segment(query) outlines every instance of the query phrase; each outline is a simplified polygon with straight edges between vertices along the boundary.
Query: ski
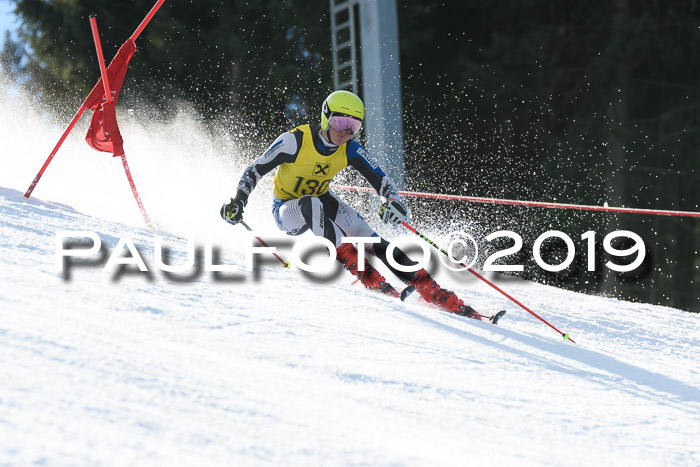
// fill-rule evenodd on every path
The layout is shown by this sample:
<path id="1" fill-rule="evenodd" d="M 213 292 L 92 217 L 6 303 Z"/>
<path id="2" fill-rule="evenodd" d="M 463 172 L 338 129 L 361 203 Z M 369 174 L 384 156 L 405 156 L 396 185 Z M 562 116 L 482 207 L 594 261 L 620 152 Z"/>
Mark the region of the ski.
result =
<path id="1" fill-rule="evenodd" d="M 368 288 L 370 290 L 384 294 L 389 296 L 398 298 L 402 301 L 405 301 L 410 294 L 416 290 L 414 286 L 408 286 L 400 291 L 396 289 L 390 284 L 388 282 L 384 282 L 384 287 L 376 289 Z M 358 279 L 353 282 L 353 286 L 361 281 Z"/>
<path id="2" fill-rule="evenodd" d="M 416 290 L 417 289 L 413 286 L 407 286 L 407 287 L 403 289 L 400 295 L 400 297 L 401 301 L 405 301 L 408 296 Z"/>
<path id="3" fill-rule="evenodd" d="M 499 319 L 505 315 L 506 314 L 506 310 L 502 310 L 490 317 L 487 317 L 487 321 L 494 325 L 498 323 Z"/>
<path id="4" fill-rule="evenodd" d="M 387 282 L 384 287 L 378 291 L 387 295 L 398 298 L 403 301 L 415 290 L 415 286 L 406 286 L 403 290 L 399 291 L 392 286 Z"/>
<path id="5" fill-rule="evenodd" d="M 369 289 L 389 296 L 398 298 L 403 302 L 416 290 L 415 286 L 410 285 L 399 291 L 386 281 L 382 288 L 374 289 Z M 506 314 L 506 310 L 502 310 L 492 315 L 487 315 L 477 312 L 473 308 L 466 306 L 463 313 L 453 313 L 458 315 L 473 318 L 493 324 L 497 324 L 500 318 Z M 360 280 L 355 280 L 352 285 L 357 284 Z"/>
<path id="6" fill-rule="evenodd" d="M 500 318 L 505 315 L 506 311 L 502 310 L 492 315 L 487 315 L 477 312 L 471 307 L 467 306 L 463 312 L 454 313 L 458 315 L 463 316 L 488 322 L 492 324 L 497 324 Z"/>
<path id="7" fill-rule="evenodd" d="M 472 317 L 476 317 L 480 320 L 488 322 L 492 324 L 497 324 L 500 318 L 506 314 L 506 310 L 502 310 L 490 316 L 478 313 L 479 312 L 475 312 L 470 316 Z"/>

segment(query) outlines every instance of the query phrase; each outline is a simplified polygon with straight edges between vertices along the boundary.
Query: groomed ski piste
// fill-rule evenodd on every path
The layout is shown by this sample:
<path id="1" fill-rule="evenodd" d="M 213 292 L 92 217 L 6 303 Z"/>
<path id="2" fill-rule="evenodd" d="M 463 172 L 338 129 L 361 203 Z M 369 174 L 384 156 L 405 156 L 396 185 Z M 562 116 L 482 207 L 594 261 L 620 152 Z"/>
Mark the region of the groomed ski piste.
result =
<path id="1" fill-rule="evenodd" d="M 258 155 L 240 150 L 244 142 L 213 138 L 185 111 L 167 124 L 138 120 L 125 112 L 119 114 L 127 158 L 146 209 L 159 229 L 145 228 L 118 158 L 91 150 L 83 140 L 88 117 L 72 132 L 29 200 L 22 196 L 67 124 L 53 120 L 5 82 L 0 88 L 0 259 L 0 465 L 534 465 L 588 466 L 593 465 L 700 466 L 700 339 L 698 315 L 674 309 L 581 294 L 494 275 L 486 276 L 577 341 L 574 345 L 474 277 L 437 271 L 438 279 L 479 311 L 509 310 L 498 327 L 372 293 L 354 285 L 346 272 L 316 279 L 295 268 L 285 269 L 272 256 L 257 262 L 253 272 L 245 271 L 245 248 L 257 244 L 243 228 L 227 225 L 218 217 L 219 206 L 233 194 L 242 167 Z M 107 270 L 103 261 L 57 271 L 56 237 L 58 231 L 92 231 L 100 237 L 105 257 L 113 254 L 120 238 L 132 239 L 150 269 L 147 274 L 132 268 Z M 185 272 L 168 276 L 154 266 L 154 238 L 172 251 L 170 264 L 186 264 L 188 239 L 201 246 L 210 241 L 220 253 L 217 264 L 238 265 L 239 273 Z M 244 217 L 258 235 L 272 241 L 282 238 L 270 216 L 271 175 L 254 193 Z M 443 232 L 426 227 L 423 232 L 438 239 Z M 290 249 L 279 247 L 280 255 L 289 257 Z M 376 214 L 364 213 L 377 226 Z"/>

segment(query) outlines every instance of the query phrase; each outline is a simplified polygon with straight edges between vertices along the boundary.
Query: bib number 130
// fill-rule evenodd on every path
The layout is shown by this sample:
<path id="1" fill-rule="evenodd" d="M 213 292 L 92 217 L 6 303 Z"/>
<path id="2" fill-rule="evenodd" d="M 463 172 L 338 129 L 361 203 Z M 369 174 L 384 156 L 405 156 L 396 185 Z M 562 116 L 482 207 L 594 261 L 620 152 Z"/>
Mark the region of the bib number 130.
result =
<path id="1" fill-rule="evenodd" d="M 296 177 L 297 181 L 294 187 L 294 193 L 301 195 L 320 195 L 324 193 L 328 190 L 330 183 L 330 179 L 320 181 L 316 179 L 306 179 L 302 177 Z"/>

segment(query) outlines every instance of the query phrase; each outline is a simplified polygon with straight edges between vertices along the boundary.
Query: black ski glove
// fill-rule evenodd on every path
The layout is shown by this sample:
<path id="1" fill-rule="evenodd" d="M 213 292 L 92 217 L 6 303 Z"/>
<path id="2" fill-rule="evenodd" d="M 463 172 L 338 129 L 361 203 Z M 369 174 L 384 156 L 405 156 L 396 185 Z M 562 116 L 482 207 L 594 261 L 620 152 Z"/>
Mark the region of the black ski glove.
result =
<path id="1" fill-rule="evenodd" d="M 235 198 L 231 198 L 230 204 L 223 204 L 220 211 L 221 217 L 227 222 L 233 225 L 240 223 L 242 221 L 243 213 L 246 202 L 245 197 L 239 192 Z"/>
<path id="2" fill-rule="evenodd" d="M 385 223 L 389 223 L 395 226 L 400 225 L 405 219 L 408 214 L 408 209 L 399 199 L 388 199 L 381 207 L 379 211 L 380 217 Z"/>

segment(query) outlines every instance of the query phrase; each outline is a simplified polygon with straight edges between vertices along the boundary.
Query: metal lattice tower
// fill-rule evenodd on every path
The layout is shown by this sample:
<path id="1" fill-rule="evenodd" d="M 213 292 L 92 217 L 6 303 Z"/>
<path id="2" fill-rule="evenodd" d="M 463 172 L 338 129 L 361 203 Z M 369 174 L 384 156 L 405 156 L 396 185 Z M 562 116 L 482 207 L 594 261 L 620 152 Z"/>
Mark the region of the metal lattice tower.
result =
<path id="1" fill-rule="evenodd" d="M 334 90 L 348 90 L 358 95 L 358 83 L 356 42 L 355 6 L 359 4 L 359 0 L 330 0 L 331 12 L 331 23 Z"/>
<path id="2" fill-rule="evenodd" d="M 399 68 L 398 25 L 396 0 L 330 0 L 334 77 L 335 90 L 345 89 L 360 95 L 365 104 L 366 112 L 364 124 L 367 147 L 387 173 L 401 190 L 405 187 L 405 182 L 401 85 Z M 358 80 L 358 47 L 361 61 L 361 76 Z M 359 31 L 361 48 L 358 44 L 356 31 Z M 358 90 L 360 79 L 362 84 L 360 94 Z M 360 25 L 356 25 L 359 15 Z"/>

